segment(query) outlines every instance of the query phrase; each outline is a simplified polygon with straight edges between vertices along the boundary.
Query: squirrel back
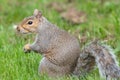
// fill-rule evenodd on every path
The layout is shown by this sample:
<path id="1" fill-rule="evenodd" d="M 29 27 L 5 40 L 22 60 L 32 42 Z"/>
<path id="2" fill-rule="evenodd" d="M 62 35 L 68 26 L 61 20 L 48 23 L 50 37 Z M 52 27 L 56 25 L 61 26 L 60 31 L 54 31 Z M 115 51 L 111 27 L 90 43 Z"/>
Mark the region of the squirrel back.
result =
<path id="1" fill-rule="evenodd" d="M 88 72 L 92 69 L 94 68 L 95 64 L 97 64 L 101 75 L 112 78 L 116 78 L 120 77 L 120 70 L 117 64 L 115 59 L 111 53 L 111 51 L 108 47 L 98 44 L 96 41 L 91 43 L 85 47 L 81 52 L 80 50 L 80 46 L 79 41 L 75 37 L 71 35 L 67 32 L 61 29 L 60 29 L 55 25 L 51 23 L 44 17 L 43 17 L 41 12 L 36 9 L 33 14 L 33 15 L 24 19 L 17 27 L 17 31 L 24 34 L 33 33 L 37 33 L 35 41 L 31 44 L 28 44 L 24 46 L 24 50 L 25 52 L 34 51 L 42 54 L 43 56 L 39 66 L 39 73 L 45 73 L 49 75 L 54 77 L 59 76 L 74 74 L 77 75 L 83 75 L 84 72 Z"/>
<path id="2" fill-rule="evenodd" d="M 41 43 L 37 43 L 41 45 L 39 46 L 43 48 L 39 49 L 41 53 L 42 52 L 45 58 L 46 56 L 49 60 L 50 57 L 50 60 L 56 59 L 57 63 L 54 64 L 58 64 L 62 66 L 63 65 L 67 65 L 65 64 L 69 65 L 67 64 L 74 65 L 72 64 L 76 62 L 72 62 L 76 60 L 78 55 L 79 55 L 80 50 L 79 46 L 80 48 L 80 46 L 77 39 L 73 36 L 72 36 L 68 33 L 65 31 L 60 29 L 56 26 L 50 23 L 50 21 L 49 23 L 47 19 L 43 17 L 43 22 L 41 24 L 42 26 L 38 28 L 38 32 L 39 30 L 38 34 L 37 41 Z M 48 54 L 46 54 L 46 51 L 50 53 Z M 44 28 L 44 29 L 42 28 L 43 26 Z M 72 58 L 72 60 L 69 59 Z M 51 56 L 49 55 L 53 55 Z M 54 55 L 54 58 L 53 56 Z"/>

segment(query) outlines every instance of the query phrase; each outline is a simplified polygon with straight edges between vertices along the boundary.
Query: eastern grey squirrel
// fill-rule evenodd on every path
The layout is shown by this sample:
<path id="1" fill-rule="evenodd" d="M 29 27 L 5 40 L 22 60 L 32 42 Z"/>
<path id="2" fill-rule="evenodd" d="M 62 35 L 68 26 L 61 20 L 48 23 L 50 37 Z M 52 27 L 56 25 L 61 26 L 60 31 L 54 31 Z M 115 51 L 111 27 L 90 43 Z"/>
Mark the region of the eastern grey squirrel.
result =
<path id="1" fill-rule="evenodd" d="M 37 33 L 35 41 L 31 44 L 27 44 L 24 46 L 24 50 L 25 52 L 34 51 L 43 55 L 43 57 L 40 63 L 39 68 L 39 73 L 41 74 L 45 73 L 49 76 L 53 77 L 60 76 L 69 75 L 71 74 L 79 76 L 90 71 L 90 70 L 94 68 L 95 64 L 98 66 L 100 74 L 106 78 L 108 80 L 112 78 L 117 78 L 117 80 L 120 76 L 120 69 L 114 56 L 115 56 L 111 48 L 110 48 L 105 45 L 99 44 L 98 41 L 94 41 L 87 45 L 81 51 L 80 46 L 80 44 L 77 38 L 65 31 L 61 29 L 60 29 L 55 25 L 49 22 L 46 18 L 42 16 L 42 14 L 39 10 L 35 9 L 33 15 L 24 19 L 17 27 L 16 30 L 21 33 L 25 34 L 30 33 Z"/>

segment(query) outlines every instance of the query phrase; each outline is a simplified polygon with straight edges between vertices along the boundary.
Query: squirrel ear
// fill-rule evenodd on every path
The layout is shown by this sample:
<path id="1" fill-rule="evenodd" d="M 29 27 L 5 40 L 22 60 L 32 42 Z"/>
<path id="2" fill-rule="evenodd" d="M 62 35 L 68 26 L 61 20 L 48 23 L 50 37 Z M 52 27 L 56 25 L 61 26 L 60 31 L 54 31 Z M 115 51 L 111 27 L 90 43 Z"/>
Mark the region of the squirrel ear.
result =
<path id="1" fill-rule="evenodd" d="M 37 9 L 35 9 L 33 14 L 36 18 L 40 18 L 42 15 L 42 13 Z"/>

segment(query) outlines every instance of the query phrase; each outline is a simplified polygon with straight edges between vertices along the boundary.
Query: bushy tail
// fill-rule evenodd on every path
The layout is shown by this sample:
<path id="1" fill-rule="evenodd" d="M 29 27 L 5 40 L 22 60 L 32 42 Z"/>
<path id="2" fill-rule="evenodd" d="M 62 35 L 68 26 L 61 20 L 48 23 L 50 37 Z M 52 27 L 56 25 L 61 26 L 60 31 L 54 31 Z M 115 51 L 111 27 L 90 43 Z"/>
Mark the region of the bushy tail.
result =
<path id="1" fill-rule="evenodd" d="M 89 44 L 85 47 L 80 55 L 80 57 L 77 64 L 76 68 L 74 72 L 76 74 L 78 74 L 77 70 L 79 67 L 79 70 L 82 66 L 79 65 L 81 64 L 79 60 L 83 58 L 83 56 L 88 55 L 93 57 L 90 58 L 94 57 L 93 59 L 95 59 L 93 60 L 91 61 L 93 64 L 94 61 L 95 60 L 95 61 L 99 69 L 99 71 L 102 77 L 106 77 L 107 80 L 111 80 L 112 78 L 116 78 L 116 79 L 120 78 L 120 69 L 117 62 L 114 54 L 113 51 L 109 46 L 103 45 L 99 43 L 97 42 L 99 41 L 93 41 L 93 42 Z M 90 67 L 90 66 L 93 67 L 94 65 L 93 66 L 89 65 L 87 66 Z M 88 58 L 87 56 L 85 59 Z M 85 64 L 87 65 L 86 61 Z"/>

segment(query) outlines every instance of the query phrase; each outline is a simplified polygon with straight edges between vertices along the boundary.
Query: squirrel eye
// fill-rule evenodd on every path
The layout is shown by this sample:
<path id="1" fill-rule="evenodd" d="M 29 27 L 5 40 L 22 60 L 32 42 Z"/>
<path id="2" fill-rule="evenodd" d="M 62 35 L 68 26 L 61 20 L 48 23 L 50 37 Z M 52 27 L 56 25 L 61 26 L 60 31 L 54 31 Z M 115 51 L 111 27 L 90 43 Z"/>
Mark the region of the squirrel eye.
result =
<path id="1" fill-rule="evenodd" d="M 30 25 L 34 22 L 31 21 L 29 21 L 28 24 Z"/>

